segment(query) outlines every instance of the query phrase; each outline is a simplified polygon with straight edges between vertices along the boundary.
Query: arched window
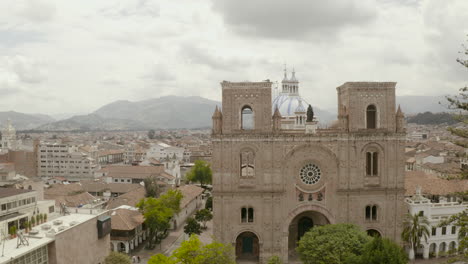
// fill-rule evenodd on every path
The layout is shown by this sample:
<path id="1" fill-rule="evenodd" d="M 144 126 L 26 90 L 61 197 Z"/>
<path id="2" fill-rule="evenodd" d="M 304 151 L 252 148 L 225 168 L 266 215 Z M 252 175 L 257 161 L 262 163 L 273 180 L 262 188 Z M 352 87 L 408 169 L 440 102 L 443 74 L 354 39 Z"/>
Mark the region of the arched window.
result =
<path id="1" fill-rule="evenodd" d="M 377 111 L 375 106 L 373 105 L 369 105 L 367 108 L 366 112 L 367 128 L 368 129 L 374 129 L 378 127 L 376 127 L 377 121 Z"/>
<path id="2" fill-rule="evenodd" d="M 248 222 L 251 222 L 249 223 L 253 222 L 254 218 L 254 212 L 253 208 L 248 208 Z"/>
<path id="3" fill-rule="evenodd" d="M 254 113 L 251 107 L 249 106 L 245 106 L 242 108 L 241 115 L 241 129 L 248 130 L 254 129 Z"/>
<path id="4" fill-rule="evenodd" d="M 255 167 L 254 162 L 255 158 L 254 153 L 252 150 L 246 149 L 248 150 L 243 150 L 240 155 L 240 176 L 243 177 L 254 177 L 255 173 Z"/>
<path id="5" fill-rule="evenodd" d="M 375 152 L 370 151 L 366 152 L 366 175 L 369 176 L 377 176 L 378 174 L 378 153 L 376 152 Z"/>
<path id="6" fill-rule="evenodd" d="M 254 219 L 254 209 L 251 207 L 242 207 L 241 210 L 241 222 L 243 223 L 250 222 L 248 223 L 253 223 Z"/>
<path id="7" fill-rule="evenodd" d="M 377 219 L 377 205 L 367 205 L 365 209 L 365 219 L 371 221 L 369 220 L 376 221 Z"/>

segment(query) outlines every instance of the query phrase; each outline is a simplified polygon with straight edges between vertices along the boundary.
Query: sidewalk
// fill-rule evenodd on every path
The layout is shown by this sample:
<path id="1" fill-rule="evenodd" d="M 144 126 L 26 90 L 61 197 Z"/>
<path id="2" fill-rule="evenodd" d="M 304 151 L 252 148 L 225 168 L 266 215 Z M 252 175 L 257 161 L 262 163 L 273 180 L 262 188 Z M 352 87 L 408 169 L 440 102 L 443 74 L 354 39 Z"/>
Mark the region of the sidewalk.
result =
<path id="1" fill-rule="evenodd" d="M 164 239 L 161 243 L 162 244 L 156 245 L 156 249 L 150 250 L 146 249 L 143 247 L 133 252 L 132 251 L 132 255 L 139 255 L 141 259 L 141 263 L 147 263 L 150 257 L 159 253 L 165 253 L 180 237 L 184 237 L 183 226 L 182 224 L 177 230 L 173 230 L 169 233 L 168 237 Z"/>

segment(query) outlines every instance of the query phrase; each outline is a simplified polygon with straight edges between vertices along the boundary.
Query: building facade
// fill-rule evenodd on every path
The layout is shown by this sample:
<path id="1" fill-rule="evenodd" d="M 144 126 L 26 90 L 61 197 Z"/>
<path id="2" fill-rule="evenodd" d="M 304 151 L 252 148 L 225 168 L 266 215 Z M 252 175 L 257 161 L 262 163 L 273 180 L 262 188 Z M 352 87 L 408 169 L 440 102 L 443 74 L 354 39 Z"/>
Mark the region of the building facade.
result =
<path id="1" fill-rule="evenodd" d="M 271 255 L 279 255 L 285 263 L 297 258 L 295 251 L 298 241 L 304 233 L 315 226 L 337 223 L 353 223 L 372 234 L 378 233 L 399 242 L 402 226 L 401 222 L 406 209 L 404 198 L 404 145 L 406 137 L 402 111 L 395 106 L 395 82 L 348 82 L 338 87 L 338 120 L 329 129 L 318 129 L 314 117 L 304 116 L 304 105 L 297 99 L 297 105 L 298 125 L 292 125 L 290 116 L 283 118 L 279 108 L 272 105 L 272 84 L 269 80 L 261 82 L 222 82 L 222 111 L 216 108 L 213 118 L 212 145 L 214 236 L 222 242 L 234 244 L 237 258 L 255 260 L 264 263 Z M 287 88 L 293 97 L 299 94 L 298 82 Z"/>
<path id="2" fill-rule="evenodd" d="M 415 254 L 421 256 L 425 259 L 453 254 L 458 247 L 459 241 L 458 242 L 459 227 L 452 225 L 441 227 L 439 225 L 442 221 L 447 219 L 456 214 L 460 213 L 468 208 L 468 202 L 464 202 L 454 197 L 450 198 L 446 197 L 441 197 L 437 200 L 431 200 L 423 196 L 421 188 L 418 187 L 414 196 L 405 199 L 410 214 L 413 215 L 418 214 L 418 215 L 427 217 L 429 224 L 430 235 L 427 240 L 421 241 L 421 246 L 414 252 L 408 249 L 410 259 L 414 258 Z"/>
<path id="3" fill-rule="evenodd" d="M 8 152 L 8 150 L 17 150 L 18 147 L 20 143 L 17 139 L 16 135 L 16 131 L 12 124 L 10 119 L 8 119 L 7 122 L 6 126 L 1 130 L 2 134 L 0 144 L 1 142 L 1 151 L 4 152 Z"/>
<path id="4" fill-rule="evenodd" d="M 42 178 L 63 177 L 70 181 L 78 181 L 84 179 L 94 178 L 94 172 L 100 168 L 96 163 L 96 161 L 84 153 L 78 152 L 76 147 L 67 144 L 42 142 L 38 145 L 37 152 L 37 156 L 38 176 Z"/>

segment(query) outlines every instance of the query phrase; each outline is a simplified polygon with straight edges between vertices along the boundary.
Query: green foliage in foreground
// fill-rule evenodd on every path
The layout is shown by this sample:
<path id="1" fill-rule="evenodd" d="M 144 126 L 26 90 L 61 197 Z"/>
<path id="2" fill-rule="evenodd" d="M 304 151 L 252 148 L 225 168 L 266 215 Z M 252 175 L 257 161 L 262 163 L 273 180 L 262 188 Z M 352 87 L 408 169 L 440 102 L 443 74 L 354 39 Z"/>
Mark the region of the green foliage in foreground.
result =
<path id="1" fill-rule="evenodd" d="M 350 224 L 334 224 L 315 227 L 308 232 L 300 239 L 297 251 L 304 264 L 343 264 L 348 263 L 347 260 L 354 257 L 362 255 L 365 244 L 372 239 L 364 232 L 360 230 L 357 226 Z"/>
<path id="2" fill-rule="evenodd" d="M 350 258 L 348 264 L 383 264 L 381 263 L 390 264 L 404 264 L 408 263 L 407 256 L 403 249 L 398 245 L 394 242 L 386 238 L 376 237 L 369 242 L 365 245 L 362 255 Z"/>
<path id="3" fill-rule="evenodd" d="M 223 244 L 215 241 L 204 246 L 196 235 L 192 235 L 188 240 L 183 242 L 179 248 L 175 250 L 172 256 L 167 257 L 162 254 L 158 254 L 151 257 L 147 264 L 221 264 L 219 263 L 228 264 L 235 264 L 234 250 L 232 246 Z"/>
<path id="4" fill-rule="evenodd" d="M 111 252 L 105 259 L 104 263 L 107 264 L 131 264 L 131 260 L 130 257 L 125 254 L 117 252 Z"/>
<path id="5" fill-rule="evenodd" d="M 269 258 L 267 264 L 283 264 L 282 259 L 281 261 L 280 257 L 276 256 L 273 256 Z"/>

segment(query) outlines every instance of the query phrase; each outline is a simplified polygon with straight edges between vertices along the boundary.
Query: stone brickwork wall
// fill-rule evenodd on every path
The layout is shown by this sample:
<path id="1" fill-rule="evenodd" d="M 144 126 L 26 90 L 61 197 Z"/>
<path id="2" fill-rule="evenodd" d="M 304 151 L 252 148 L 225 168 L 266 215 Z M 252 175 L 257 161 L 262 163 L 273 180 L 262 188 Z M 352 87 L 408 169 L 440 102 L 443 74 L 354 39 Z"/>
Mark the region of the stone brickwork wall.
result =
<path id="1" fill-rule="evenodd" d="M 338 89 L 339 102 L 345 105 L 348 110 L 350 131 L 341 129 L 319 130 L 315 134 L 291 133 L 286 130 L 273 133 L 271 129 L 271 96 L 264 92 L 265 87 L 257 87 L 258 83 L 242 83 L 242 88 L 238 89 L 236 84 L 230 83 L 226 88 L 223 84 L 223 129 L 221 134 L 212 135 L 213 151 L 212 166 L 213 170 L 214 224 L 214 236 L 221 241 L 236 246 L 236 240 L 243 232 L 253 232 L 259 239 L 259 257 L 261 264 L 272 255 L 280 255 L 286 264 L 294 249 L 297 229 L 298 217 L 310 215 L 316 225 L 324 224 L 324 218 L 329 223 L 353 223 L 359 225 L 364 230 L 374 229 L 384 236 L 400 242 L 401 224 L 405 209 L 403 200 L 404 190 L 404 150 L 405 134 L 395 132 L 395 83 L 347 83 Z M 238 130 L 238 114 L 245 103 L 249 103 L 262 118 L 255 121 L 260 123 L 253 132 Z M 253 151 L 255 157 L 253 177 L 243 177 L 240 172 L 241 166 L 240 153 L 246 149 Z M 366 130 L 364 120 L 365 108 L 369 103 L 376 104 L 380 118 L 378 129 Z M 366 176 L 366 153 L 369 149 L 378 153 L 378 174 L 374 176 Z M 301 175 L 308 164 L 313 164 L 320 172 L 320 179 L 312 184 L 308 184 L 301 180 Z M 242 221 L 241 214 L 242 208 L 254 208 L 254 218 L 252 222 Z M 378 216 L 374 219 L 366 219 L 366 206 L 376 206 Z M 260 94 L 254 99 L 235 99 L 240 91 L 248 91 L 252 94 Z M 264 109 L 270 117 L 270 122 L 265 122 L 266 116 L 258 109 Z"/>

